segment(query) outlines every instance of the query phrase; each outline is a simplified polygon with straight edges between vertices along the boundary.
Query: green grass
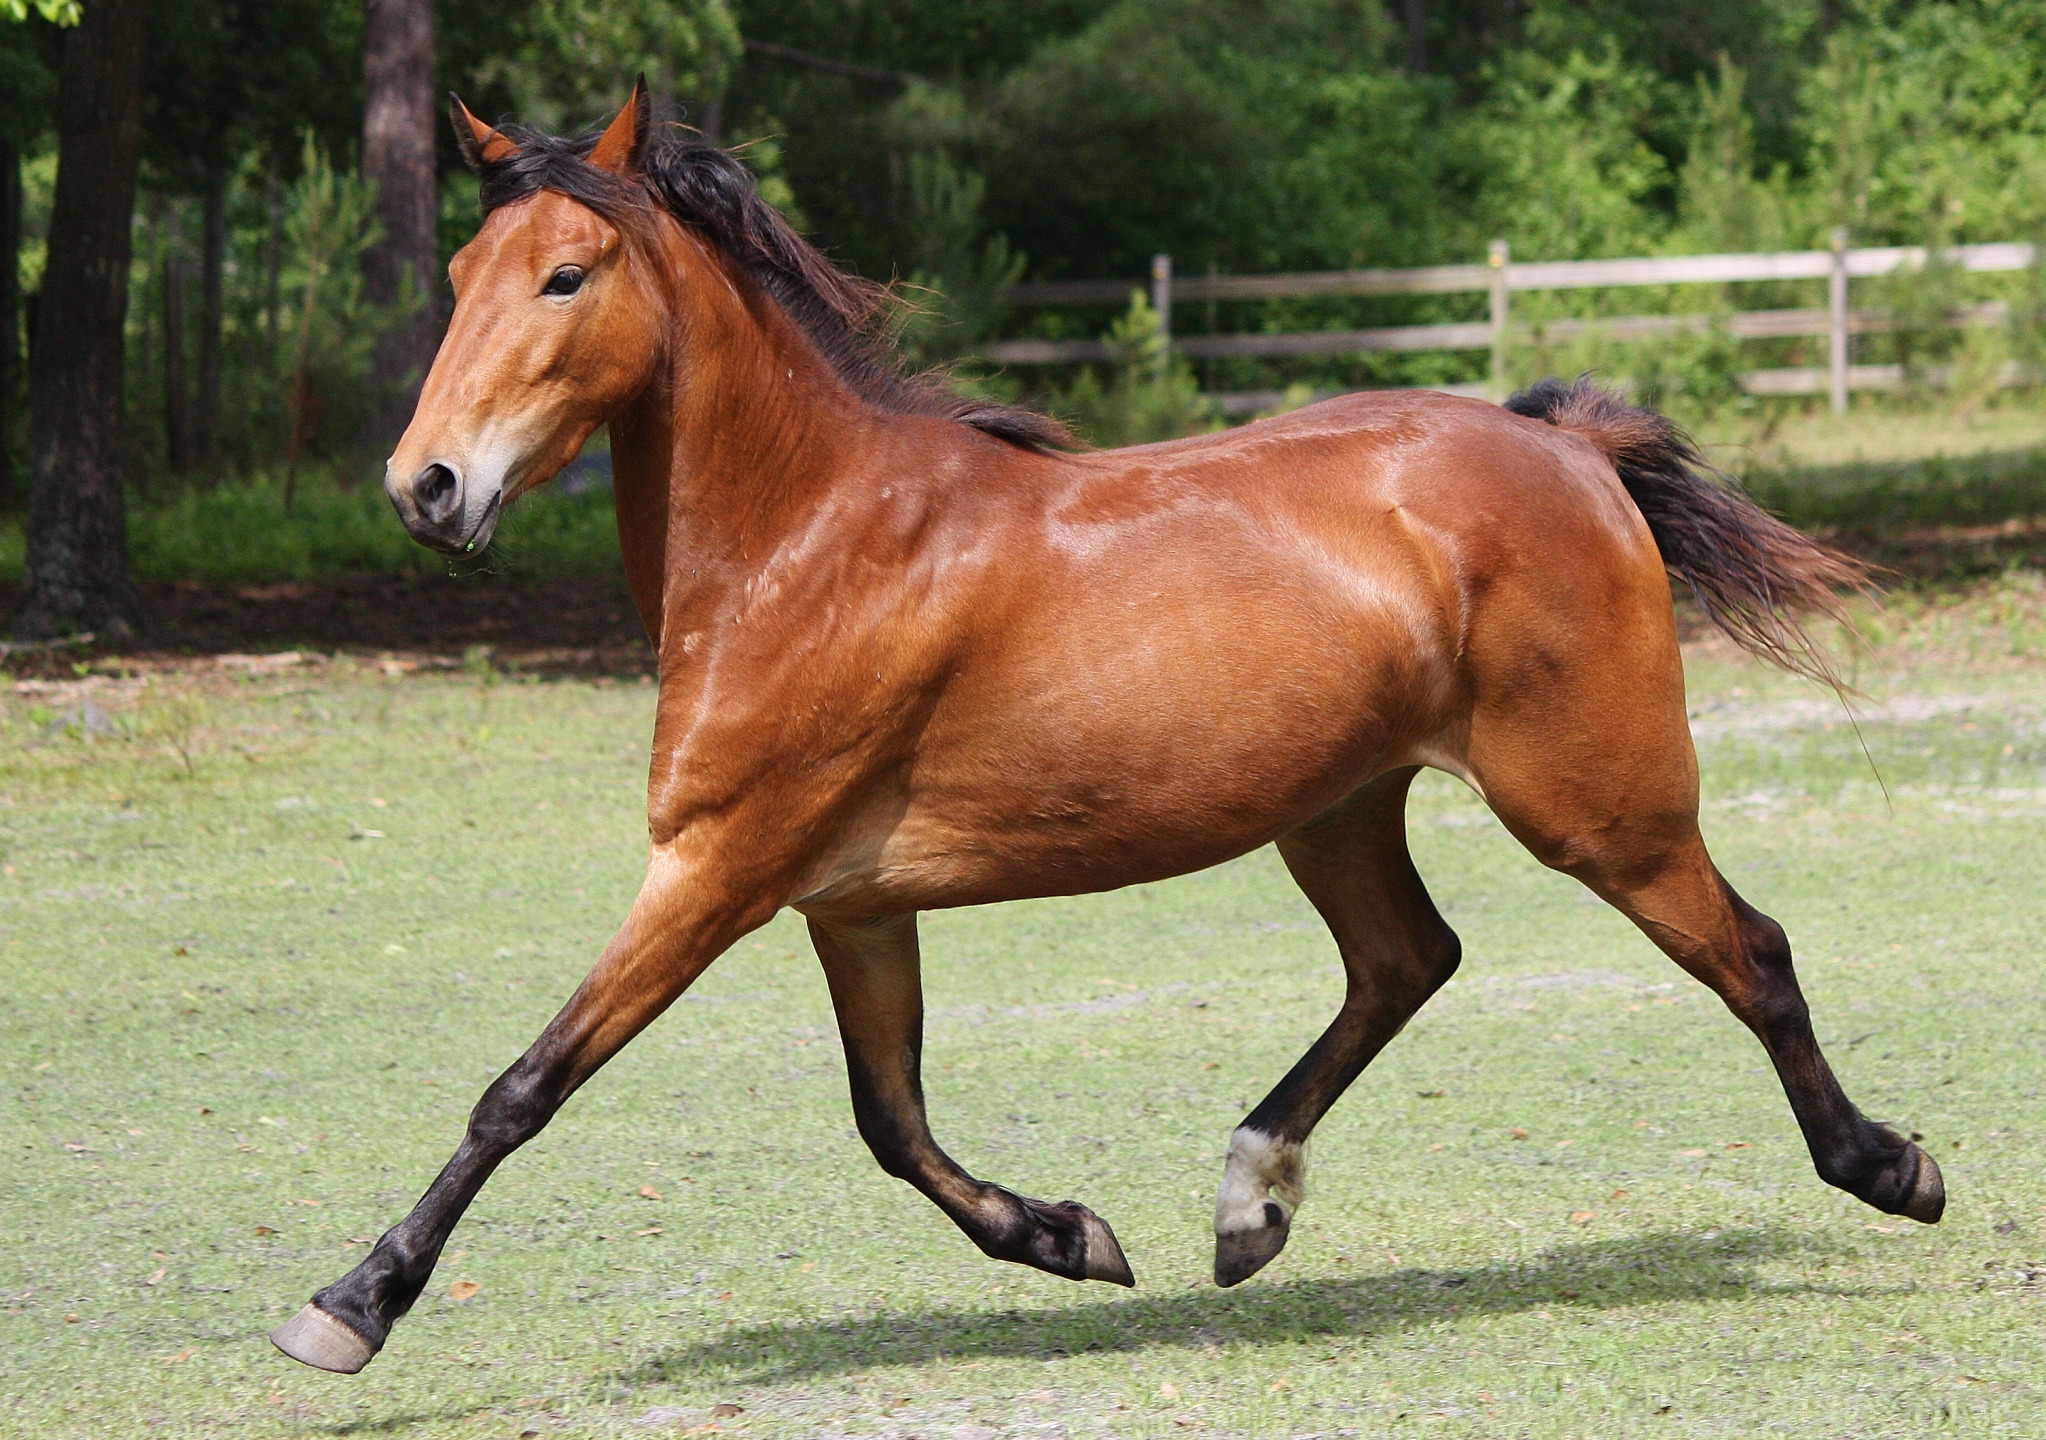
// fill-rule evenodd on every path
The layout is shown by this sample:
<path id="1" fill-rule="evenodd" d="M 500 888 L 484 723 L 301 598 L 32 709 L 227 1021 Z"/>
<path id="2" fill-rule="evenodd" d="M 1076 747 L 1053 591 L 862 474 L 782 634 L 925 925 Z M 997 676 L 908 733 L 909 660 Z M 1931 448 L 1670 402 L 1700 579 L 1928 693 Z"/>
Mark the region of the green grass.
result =
<path id="1" fill-rule="evenodd" d="M 1861 460 L 1749 470 L 1743 480 L 1759 501 L 1800 527 L 1841 529 L 1877 535 L 1937 526 L 1981 526 L 2046 515 L 2046 449 L 2037 449 L 1879 461 Z"/>
<path id="2" fill-rule="evenodd" d="M 290 509 L 284 506 L 281 476 L 271 474 L 130 496 L 128 520 L 132 569 L 139 580 L 236 583 L 327 579 L 345 575 L 432 572 L 452 563 L 410 540 L 378 483 L 343 488 L 324 470 L 305 474 Z M 571 497 L 549 488 L 525 497 L 507 513 L 489 557 L 479 562 L 529 577 L 613 574 L 619 569 L 615 515 L 609 494 L 593 492 Z M 24 537 L 19 516 L 0 519 L 0 581 L 20 580 Z"/>
<path id="3" fill-rule="evenodd" d="M 1118 1229 L 1141 1288 L 1080 1287 L 984 1259 L 916 1194 L 880 1174 L 853 1134 L 824 986 L 790 917 L 741 943 L 484 1190 L 423 1301 L 363 1376 L 325 1377 L 282 1360 L 262 1337 L 400 1216 L 453 1146 L 475 1093 L 548 1019 L 620 917 L 638 882 L 650 688 L 390 676 L 338 662 L 269 675 L 160 675 L 66 691 L 0 689 L 0 1147 L 0 1430 L 10 1436 L 687 1434 L 727 1401 L 726 1435 L 1811 1436 L 2046 1434 L 2046 1138 L 2038 901 L 2046 889 L 2046 608 L 2039 585 L 2011 580 L 1959 603 L 1900 606 L 1860 676 L 1874 698 L 1862 727 L 1894 800 L 1887 804 L 1829 698 L 1707 651 L 1693 664 L 1710 842 L 1735 885 L 1787 925 L 1833 1062 L 1867 1111 L 1923 1132 L 1946 1170 L 1952 1204 L 1936 1230 L 1887 1219 L 1818 1182 L 1759 1049 L 1714 1000 L 1572 883 L 1536 867 L 1463 788 L 1437 776 L 1418 788 L 1411 826 L 1420 866 L 1467 947 L 1464 968 L 1324 1122 L 1292 1247 L 1260 1277 L 1229 1293 L 1208 1282 L 1212 1201 L 1228 1130 L 1332 1016 L 1340 991 L 1332 945 L 1268 851 L 1205 874 L 1116 894 L 928 916 L 928 1088 L 937 1131 L 970 1168 L 1031 1195 L 1085 1199 Z M 115 734 L 65 725 L 89 697 Z"/>

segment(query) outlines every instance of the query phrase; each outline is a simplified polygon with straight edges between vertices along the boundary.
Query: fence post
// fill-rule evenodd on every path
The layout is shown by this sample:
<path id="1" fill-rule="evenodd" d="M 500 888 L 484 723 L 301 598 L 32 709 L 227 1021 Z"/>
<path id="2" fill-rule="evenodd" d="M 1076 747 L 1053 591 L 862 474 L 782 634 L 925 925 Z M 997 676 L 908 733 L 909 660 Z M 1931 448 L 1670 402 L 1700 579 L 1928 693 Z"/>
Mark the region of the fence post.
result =
<path id="1" fill-rule="evenodd" d="M 1836 227 L 1831 233 L 1831 262 L 1829 282 L 1830 340 L 1829 363 L 1829 385 L 1831 409 L 1836 414 L 1846 412 L 1849 406 L 1849 328 L 1847 255 L 1849 234 L 1847 227 Z"/>
<path id="2" fill-rule="evenodd" d="M 1169 253 L 1154 254 L 1151 269 L 1151 304 L 1158 317 L 1159 332 L 1164 343 L 1161 348 L 1159 364 L 1162 375 L 1168 366 L 1172 333 L 1172 261 Z"/>
<path id="3" fill-rule="evenodd" d="M 1509 271 L 1510 253 L 1508 242 L 1501 238 L 1490 242 L 1487 259 L 1490 267 L 1490 321 L 1492 329 L 1490 383 L 1491 399 L 1501 403 L 1507 396 L 1506 355 L 1510 309 Z"/>

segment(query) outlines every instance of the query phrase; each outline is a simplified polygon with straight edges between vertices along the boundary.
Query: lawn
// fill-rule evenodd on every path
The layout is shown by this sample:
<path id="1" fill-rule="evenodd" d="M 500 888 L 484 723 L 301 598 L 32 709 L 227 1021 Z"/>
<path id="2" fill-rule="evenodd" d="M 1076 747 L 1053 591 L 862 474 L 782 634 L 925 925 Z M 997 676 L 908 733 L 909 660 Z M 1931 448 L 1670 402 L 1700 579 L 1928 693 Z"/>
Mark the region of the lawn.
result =
<path id="1" fill-rule="evenodd" d="M 1290 1250 L 1239 1290 L 1211 1285 L 1209 1220 L 1229 1129 L 1333 1015 L 1340 988 L 1333 946 L 1268 850 L 1207 873 L 1121 893 L 928 916 L 928 1090 L 938 1134 L 976 1172 L 1043 1199 L 1083 1198 L 1117 1228 L 1140 1288 L 1083 1287 L 984 1259 L 919 1196 L 879 1173 L 853 1133 L 824 986 L 792 916 L 747 939 L 499 1173 L 457 1233 L 435 1282 L 373 1367 L 353 1379 L 310 1372 L 277 1356 L 263 1336 L 396 1220 L 453 1147 L 472 1098 L 552 1014 L 621 915 L 637 884 L 652 688 L 309 660 L 0 685 L 0 1146 L 0 1431 L 9 1436 L 207 1435 L 1262 1436 L 1833 1436 L 2046 1434 L 2046 1113 L 2039 901 L 2046 888 L 2046 588 L 2026 576 L 1896 605 L 1857 664 L 1869 764 L 1831 697 L 1703 647 L 1691 657 L 1709 840 L 1736 886 L 1787 925 L 1830 1057 L 1865 1110 L 1925 1135 L 1949 1181 L 1947 1220 L 1932 1230 L 1880 1215 L 1818 1182 L 1760 1050 L 1713 999 L 1572 883 L 1537 867 L 1459 784 L 1432 776 L 1417 789 L 1410 825 L 1420 866 L 1467 949 L 1463 969 L 1324 1122 Z"/>

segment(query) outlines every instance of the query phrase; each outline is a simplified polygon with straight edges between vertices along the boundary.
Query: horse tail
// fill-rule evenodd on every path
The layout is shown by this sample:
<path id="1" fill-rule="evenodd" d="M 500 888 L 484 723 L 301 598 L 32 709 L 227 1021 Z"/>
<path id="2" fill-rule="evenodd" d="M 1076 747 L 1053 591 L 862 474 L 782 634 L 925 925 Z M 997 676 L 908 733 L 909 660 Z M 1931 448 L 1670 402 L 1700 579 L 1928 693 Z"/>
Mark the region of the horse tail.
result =
<path id="1" fill-rule="evenodd" d="M 1584 377 L 1571 382 L 1547 378 L 1507 399 L 1507 409 L 1581 435 L 1606 455 L 1646 522 L 1670 574 L 1685 583 L 1710 620 L 1741 647 L 1788 670 L 1839 688 L 1838 677 L 1799 617 L 1812 610 L 1849 624 L 1841 592 L 1869 590 L 1871 577 L 1866 565 L 1807 537 L 1758 505 L 1729 477 L 1706 462 L 1689 436 L 1659 411 L 1632 405 Z"/>

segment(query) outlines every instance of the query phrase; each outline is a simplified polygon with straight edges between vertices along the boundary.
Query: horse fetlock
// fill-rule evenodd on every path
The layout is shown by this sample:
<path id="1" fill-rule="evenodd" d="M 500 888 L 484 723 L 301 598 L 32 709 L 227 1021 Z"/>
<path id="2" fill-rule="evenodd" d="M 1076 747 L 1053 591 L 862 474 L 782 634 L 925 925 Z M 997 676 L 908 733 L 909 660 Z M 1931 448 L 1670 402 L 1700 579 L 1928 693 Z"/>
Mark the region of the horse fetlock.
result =
<path id="1" fill-rule="evenodd" d="M 1858 1149 L 1846 1158 L 1820 1158 L 1817 1167 L 1822 1178 L 1885 1213 L 1901 1215 L 1929 1225 L 1940 1221 L 1946 1201 L 1943 1177 L 1935 1160 L 1917 1143 L 1907 1140 L 1886 1126 L 1869 1124 L 1865 1126 Z"/>
<path id="2" fill-rule="evenodd" d="M 1218 1286 L 1232 1286 L 1258 1272 L 1283 1249 L 1289 1236 L 1291 1219 L 1305 1196 L 1306 1144 L 1284 1140 L 1243 1125 L 1234 1132 L 1218 1197 L 1214 1226 L 1216 1237 L 1215 1276 Z"/>
<path id="3" fill-rule="evenodd" d="M 1134 1287 L 1134 1275 L 1110 1227 L 1087 1207 L 1077 1202 L 1044 1203 L 1002 1191 L 998 1192 L 1015 1206 L 1010 1223 L 978 1242 L 991 1257 L 1023 1264 L 1072 1280 L 1099 1280 Z"/>
<path id="4" fill-rule="evenodd" d="M 414 1256 L 401 1242 L 387 1235 L 361 1263 L 333 1284 L 319 1291 L 297 1315 L 271 1333 L 272 1342 L 284 1353 L 313 1367 L 342 1373 L 357 1373 L 384 1347 L 393 1324 L 412 1307 L 431 1273 L 433 1257 Z"/>
<path id="5" fill-rule="evenodd" d="M 1866 1202 L 1887 1213 L 1901 1215 L 1926 1224 L 1935 1224 L 1941 1219 L 1945 1206 L 1945 1188 L 1940 1169 L 1929 1153 L 1916 1143 L 1906 1142 L 1901 1153 L 1882 1169 L 1865 1192 L 1858 1192 Z"/>

